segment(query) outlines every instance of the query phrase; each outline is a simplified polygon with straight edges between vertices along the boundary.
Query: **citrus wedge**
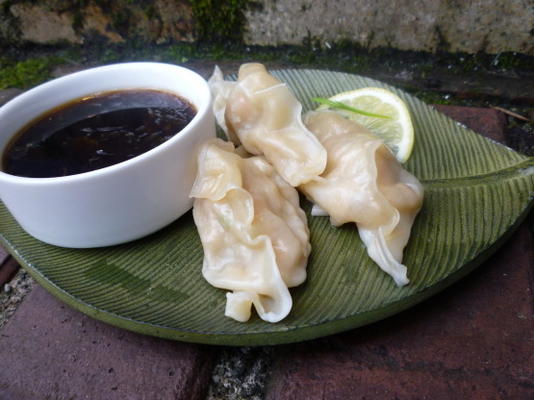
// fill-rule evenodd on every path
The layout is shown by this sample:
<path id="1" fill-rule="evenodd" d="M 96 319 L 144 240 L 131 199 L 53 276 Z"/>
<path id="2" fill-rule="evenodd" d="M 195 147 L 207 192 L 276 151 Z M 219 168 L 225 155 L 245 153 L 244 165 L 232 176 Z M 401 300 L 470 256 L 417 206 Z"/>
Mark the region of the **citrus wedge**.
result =
<path id="1" fill-rule="evenodd" d="M 346 104 L 351 107 L 369 114 L 373 114 L 378 116 L 370 116 L 323 104 L 317 109 L 331 109 L 342 114 L 347 118 L 351 119 L 365 126 L 374 134 L 383 139 L 385 143 L 391 150 L 402 164 L 407 161 L 412 151 L 414 140 L 414 132 L 413 127 L 408 109 L 405 103 L 395 94 L 385 89 L 373 87 L 358 89 L 340 93 L 329 98 L 330 101 Z"/>

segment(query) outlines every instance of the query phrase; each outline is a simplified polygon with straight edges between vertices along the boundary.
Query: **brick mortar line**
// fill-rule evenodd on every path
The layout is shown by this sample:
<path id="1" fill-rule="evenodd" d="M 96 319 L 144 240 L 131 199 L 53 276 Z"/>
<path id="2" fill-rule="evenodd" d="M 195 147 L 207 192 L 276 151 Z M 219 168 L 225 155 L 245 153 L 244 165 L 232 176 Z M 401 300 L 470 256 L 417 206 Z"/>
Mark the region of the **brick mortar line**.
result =
<path id="1" fill-rule="evenodd" d="M 261 400 L 265 398 L 265 393 L 269 380 L 273 363 L 273 348 L 265 346 L 257 347 L 227 347 L 222 349 L 215 363 L 213 370 L 206 400 Z"/>

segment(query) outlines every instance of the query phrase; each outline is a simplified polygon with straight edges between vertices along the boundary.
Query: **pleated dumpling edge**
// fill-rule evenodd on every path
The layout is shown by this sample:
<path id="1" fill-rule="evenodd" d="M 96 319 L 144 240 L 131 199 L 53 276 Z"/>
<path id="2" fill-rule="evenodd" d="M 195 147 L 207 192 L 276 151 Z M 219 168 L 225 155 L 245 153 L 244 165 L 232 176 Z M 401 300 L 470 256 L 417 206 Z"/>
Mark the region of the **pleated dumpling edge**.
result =
<path id="1" fill-rule="evenodd" d="M 314 214 L 329 215 L 333 225 L 337 226 L 349 222 L 356 223 L 360 237 L 366 246 L 368 254 L 381 268 L 392 277 L 398 286 L 408 285 L 407 268 L 402 264 L 403 250 L 409 239 L 412 225 L 422 205 L 423 197 L 423 187 L 417 179 L 403 168 L 383 142 L 364 127 L 332 111 L 315 111 L 307 113 L 304 119 L 307 126 L 319 139 L 328 152 L 328 162 L 324 173 L 317 179 L 298 188 L 318 207 L 314 207 Z"/>

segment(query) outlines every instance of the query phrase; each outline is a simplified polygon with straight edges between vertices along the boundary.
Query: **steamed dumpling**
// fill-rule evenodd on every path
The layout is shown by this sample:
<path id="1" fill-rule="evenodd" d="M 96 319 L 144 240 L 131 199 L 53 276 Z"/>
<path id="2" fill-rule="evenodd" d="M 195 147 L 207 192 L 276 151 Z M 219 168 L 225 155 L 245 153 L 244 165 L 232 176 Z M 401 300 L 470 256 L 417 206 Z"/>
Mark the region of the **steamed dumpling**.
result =
<path id="1" fill-rule="evenodd" d="M 311 247 L 309 243 L 309 233 L 305 214 L 300 207 L 297 191 L 282 179 L 268 162 L 261 157 L 242 158 L 236 153 L 232 144 L 218 139 L 209 141 L 202 146 L 198 158 L 198 173 L 190 196 L 195 198 L 193 214 L 204 249 L 203 277 L 214 286 L 232 291 L 227 294 L 226 315 L 239 321 L 249 320 L 252 304 L 263 321 L 277 322 L 286 317 L 292 306 L 292 300 L 288 288 L 301 284 L 306 278 L 306 266 Z"/>
<path id="2" fill-rule="evenodd" d="M 237 144 L 237 139 L 250 154 L 263 155 L 282 177 L 293 186 L 308 182 L 322 173 L 326 164 L 326 151 L 312 133 L 303 125 L 301 116 L 302 106 L 291 92 L 287 86 L 268 73 L 263 64 L 249 63 L 240 66 L 237 82 L 233 83 L 233 87 L 227 82 L 223 81 L 221 70 L 216 70 L 210 81 L 215 101 L 214 110 L 220 125 L 225 129 L 229 138 Z M 224 112 L 224 122 L 220 116 Z"/>
<path id="3" fill-rule="evenodd" d="M 409 238 L 412 224 L 422 204 L 423 188 L 419 181 L 402 167 L 382 141 L 370 133 L 366 128 L 331 111 L 319 111 L 306 114 L 305 123 L 321 142 L 328 152 L 328 161 L 325 172 L 317 179 L 299 187 L 316 205 L 315 214 L 323 211 L 330 216 L 332 224 L 336 226 L 349 222 L 357 223 L 359 233 L 370 257 L 401 286 L 408 283 L 407 270 L 402 263 L 402 254 Z"/>

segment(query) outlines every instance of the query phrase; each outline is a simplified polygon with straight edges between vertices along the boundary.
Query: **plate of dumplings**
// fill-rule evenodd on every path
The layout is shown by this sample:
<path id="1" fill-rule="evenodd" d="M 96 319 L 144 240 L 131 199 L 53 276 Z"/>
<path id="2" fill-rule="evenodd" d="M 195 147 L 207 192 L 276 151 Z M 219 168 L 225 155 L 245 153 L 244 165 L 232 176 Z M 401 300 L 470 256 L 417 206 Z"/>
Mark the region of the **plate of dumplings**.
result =
<path id="1" fill-rule="evenodd" d="M 221 136 L 208 141 L 198 149 L 197 177 L 192 189 L 193 209 L 165 228 L 143 239 L 117 246 L 92 249 L 66 249 L 45 244 L 27 235 L 0 202 L 0 240 L 37 282 L 67 304 L 99 320 L 140 333 L 188 342 L 228 345 L 270 345 L 303 341 L 360 327 L 406 310 L 453 284 L 485 261 L 507 238 L 532 208 L 534 191 L 534 160 L 481 136 L 435 110 L 417 98 L 384 83 L 359 75 L 323 70 L 302 69 L 268 70 L 261 64 L 248 63 L 225 76 L 217 67 L 209 81 L 214 97 L 213 105 Z M 404 164 L 399 163 L 383 141 L 366 128 L 332 110 L 317 109 L 313 99 L 366 87 L 384 88 L 400 97 L 410 112 L 415 138 L 412 154 Z"/>

